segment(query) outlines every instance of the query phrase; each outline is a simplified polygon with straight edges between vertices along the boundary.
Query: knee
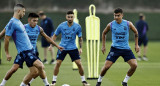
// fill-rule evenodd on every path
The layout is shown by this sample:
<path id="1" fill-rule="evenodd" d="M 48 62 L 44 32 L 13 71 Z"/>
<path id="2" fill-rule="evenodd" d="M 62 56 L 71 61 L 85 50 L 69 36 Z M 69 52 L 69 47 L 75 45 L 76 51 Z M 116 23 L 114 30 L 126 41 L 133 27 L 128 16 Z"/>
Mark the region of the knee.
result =
<path id="1" fill-rule="evenodd" d="M 56 66 L 59 67 L 60 67 L 61 63 L 62 62 L 56 62 Z"/>
<path id="2" fill-rule="evenodd" d="M 137 63 L 135 63 L 131 65 L 131 68 L 135 70 L 137 67 Z"/>
<path id="3" fill-rule="evenodd" d="M 44 65 L 39 65 L 38 68 L 38 70 L 44 70 L 45 66 L 44 68 Z"/>

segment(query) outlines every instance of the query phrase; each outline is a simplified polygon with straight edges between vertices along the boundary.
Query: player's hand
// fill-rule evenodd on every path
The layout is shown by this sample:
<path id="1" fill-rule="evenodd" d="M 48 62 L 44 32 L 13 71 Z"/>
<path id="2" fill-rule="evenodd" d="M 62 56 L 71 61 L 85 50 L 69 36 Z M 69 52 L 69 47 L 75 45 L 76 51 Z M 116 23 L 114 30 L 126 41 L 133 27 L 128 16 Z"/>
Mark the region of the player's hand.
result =
<path id="1" fill-rule="evenodd" d="M 9 54 L 5 56 L 7 56 L 7 61 L 11 61 L 12 58 Z"/>
<path id="2" fill-rule="evenodd" d="M 102 50 L 101 48 L 103 54 L 105 54 L 106 50 L 105 46 L 102 46 Z"/>
<path id="3" fill-rule="evenodd" d="M 49 51 L 52 51 L 52 46 L 51 44 L 48 48 Z"/>
<path id="4" fill-rule="evenodd" d="M 80 56 L 82 52 L 82 48 L 80 48 L 79 50 L 79 54 Z"/>
<path id="5" fill-rule="evenodd" d="M 136 45 L 135 48 L 136 53 L 138 53 L 140 49 L 138 45 Z"/>
<path id="6" fill-rule="evenodd" d="M 63 51 L 64 48 L 60 46 L 56 47 L 61 51 Z"/>

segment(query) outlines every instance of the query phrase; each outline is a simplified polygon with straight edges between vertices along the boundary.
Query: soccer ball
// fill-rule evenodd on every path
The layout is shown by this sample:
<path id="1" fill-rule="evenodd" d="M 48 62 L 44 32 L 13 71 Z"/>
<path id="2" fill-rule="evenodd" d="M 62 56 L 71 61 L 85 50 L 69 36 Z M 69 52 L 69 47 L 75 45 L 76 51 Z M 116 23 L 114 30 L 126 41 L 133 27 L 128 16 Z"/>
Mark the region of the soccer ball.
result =
<path id="1" fill-rule="evenodd" d="M 66 84 L 61 85 L 64 86 L 71 86 L 67 84 Z"/>

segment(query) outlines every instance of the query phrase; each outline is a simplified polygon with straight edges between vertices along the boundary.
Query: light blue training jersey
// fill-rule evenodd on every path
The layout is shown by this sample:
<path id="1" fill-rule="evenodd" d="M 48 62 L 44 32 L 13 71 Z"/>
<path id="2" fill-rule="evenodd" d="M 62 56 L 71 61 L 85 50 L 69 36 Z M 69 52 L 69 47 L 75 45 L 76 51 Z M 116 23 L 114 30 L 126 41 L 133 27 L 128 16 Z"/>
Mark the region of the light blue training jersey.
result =
<path id="1" fill-rule="evenodd" d="M 128 39 L 129 41 L 129 22 L 125 20 L 122 20 L 122 21 L 119 25 L 115 20 L 110 23 L 112 34 L 112 47 L 114 47 L 118 49 L 130 49 Z"/>
<path id="2" fill-rule="evenodd" d="M 64 50 L 72 50 L 77 49 L 76 42 L 75 44 L 76 35 L 78 35 L 78 37 L 82 37 L 82 35 L 81 26 L 78 24 L 74 22 L 73 23 L 73 24 L 70 28 L 68 25 L 66 20 L 65 22 L 61 23 L 57 28 L 55 32 L 55 34 L 56 36 L 60 34 L 61 32 L 61 39 L 60 46 L 64 47 Z"/>
<path id="3" fill-rule="evenodd" d="M 13 39 L 17 49 L 18 53 L 23 52 L 21 51 L 31 50 L 33 47 L 31 43 L 24 27 L 24 26 L 20 20 L 15 18 L 11 18 L 9 22 L 6 26 L 5 29 L 6 29 L 5 34 L 5 35 L 10 36 L 12 36 Z"/>
<path id="4" fill-rule="evenodd" d="M 35 52 L 36 52 L 36 50 L 37 40 L 40 33 L 40 28 L 37 24 L 33 29 L 29 24 L 25 24 L 24 26 L 25 28 L 31 43 Z"/>

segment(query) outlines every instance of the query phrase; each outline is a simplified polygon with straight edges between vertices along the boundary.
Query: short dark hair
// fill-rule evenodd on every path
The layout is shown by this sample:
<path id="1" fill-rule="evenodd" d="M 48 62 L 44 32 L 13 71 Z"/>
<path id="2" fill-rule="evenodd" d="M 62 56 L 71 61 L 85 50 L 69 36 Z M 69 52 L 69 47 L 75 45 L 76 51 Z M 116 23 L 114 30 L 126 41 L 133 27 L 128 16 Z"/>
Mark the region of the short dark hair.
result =
<path id="1" fill-rule="evenodd" d="M 140 13 L 139 15 L 139 19 L 143 19 L 144 15 L 145 14 Z"/>
<path id="2" fill-rule="evenodd" d="M 29 13 L 28 18 L 39 18 L 38 14 L 34 13 Z"/>
<path id="3" fill-rule="evenodd" d="M 74 14 L 74 12 L 73 11 L 69 11 L 65 14 L 69 15 L 70 14 Z"/>
<path id="4" fill-rule="evenodd" d="M 17 4 L 13 7 L 18 7 L 25 8 L 24 5 L 20 4 Z"/>
<path id="5" fill-rule="evenodd" d="M 123 13 L 123 10 L 120 8 L 116 8 L 114 11 L 114 13 Z"/>

